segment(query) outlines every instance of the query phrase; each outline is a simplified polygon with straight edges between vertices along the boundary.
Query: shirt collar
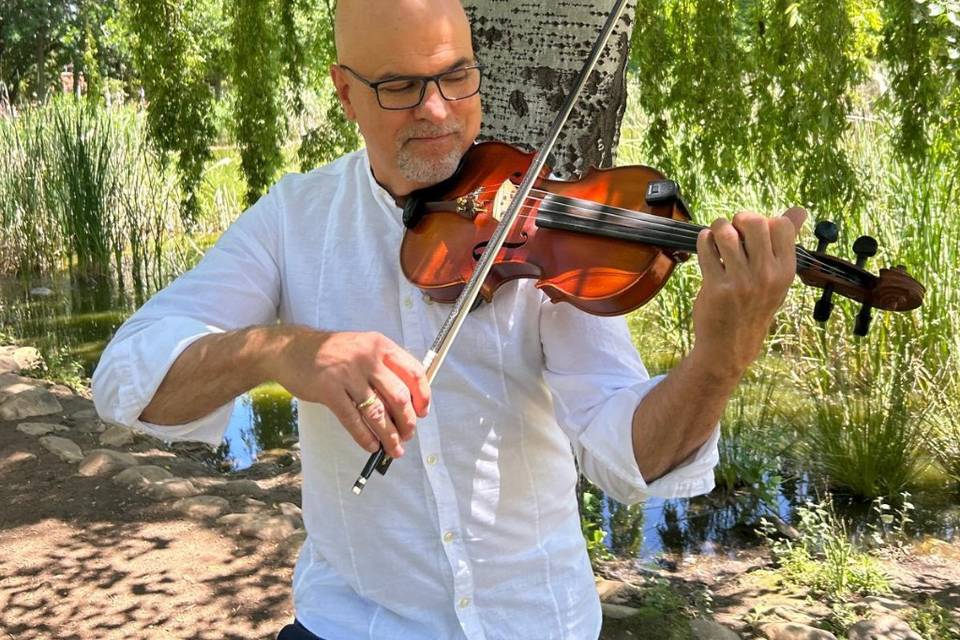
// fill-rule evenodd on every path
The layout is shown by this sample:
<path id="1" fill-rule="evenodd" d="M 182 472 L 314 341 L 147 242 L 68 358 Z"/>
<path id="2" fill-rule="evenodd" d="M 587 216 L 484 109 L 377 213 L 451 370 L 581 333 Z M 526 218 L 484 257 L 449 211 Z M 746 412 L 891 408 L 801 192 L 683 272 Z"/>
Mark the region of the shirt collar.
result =
<path id="1" fill-rule="evenodd" d="M 366 175 L 373 197 L 390 215 L 391 219 L 395 220 L 398 224 L 402 224 L 402 209 L 398 207 L 393 196 L 383 187 L 379 184 L 375 178 L 371 166 L 366 148 L 362 149 L 363 169 Z"/>

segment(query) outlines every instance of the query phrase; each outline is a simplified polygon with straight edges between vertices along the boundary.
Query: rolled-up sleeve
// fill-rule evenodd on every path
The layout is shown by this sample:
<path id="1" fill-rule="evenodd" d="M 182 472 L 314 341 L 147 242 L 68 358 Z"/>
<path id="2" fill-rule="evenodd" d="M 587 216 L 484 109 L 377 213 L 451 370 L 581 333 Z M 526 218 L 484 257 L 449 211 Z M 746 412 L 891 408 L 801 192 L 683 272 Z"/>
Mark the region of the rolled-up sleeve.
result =
<path id="1" fill-rule="evenodd" d="M 564 303 L 556 304 L 545 301 L 541 308 L 540 329 L 545 362 L 545 380 L 552 393 L 558 422 L 570 439 L 582 473 L 611 497 L 624 504 L 636 503 L 649 496 L 668 498 L 693 496 L 707 493 L 714 488 L 714 468 L 718 461 L 719 424 L 704 444 L 683 463 L 649 484 L 642 477 L 634 457 L 632 422 L 636 408 L 645 396 L 664 376 L 650 378 L 633 344 L 624 318 L 592 316 Z M 695 401 L 695 390 L 691 390 L 691 401 Z"/>
<path id="2" fill-rule="evenodd" d="M 271 194 L 267 194 L 237 219 L 206 254 L 196 267 L 156 294 L 120 327 L 101 357 L 92 380 L 93 399 L 100 417 L 107 422 L 122 424 L 165 440 L 197 440 L 215 446 L 220 443 L 229 421 L 234 402 L 229 402 L 209 414 L 189 423 L 171 426 L 158 426 L 141 421 L 139 417 L 151 400 L 174 362 L 192 343 L 206 335 L 275 321 L 280 298 L 281 282 L 279 260 L 280 222 Z"/>

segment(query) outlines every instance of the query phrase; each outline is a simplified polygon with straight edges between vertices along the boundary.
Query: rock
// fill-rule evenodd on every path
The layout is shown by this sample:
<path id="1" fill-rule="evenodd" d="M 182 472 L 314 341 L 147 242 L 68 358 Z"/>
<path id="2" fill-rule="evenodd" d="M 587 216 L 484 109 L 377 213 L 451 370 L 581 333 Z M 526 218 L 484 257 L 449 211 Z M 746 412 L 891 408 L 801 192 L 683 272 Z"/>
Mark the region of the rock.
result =
<path id="1" fill-rule="evenodd" d="M 76 392 L 71 388 L 61 384 L 55 384 L 48 388 L 52 394 L 59 399 L 64 400 L 70 400 L 78 397 Z"/>
<path id="2" fill-rule="evenodd" d="M 57 399 L 40 382 L 9 373 L 0 375 L 0 420 L 14 421 L 32 417 L 52 414 L 62 412 L 62 407 Z"/>
<path id="3" fill-rule="evenodd" d="M 31 452 L 21 451 L 15 451 L 7 457 L 4 461 L 5 464 L 15 464 L 23 462 L 32 462 L 37 460 L 37 456 Z"/>
<path id="4" fill-rule="evenodd" d="M 784 604 L 777 604 L 772 606 L 765 608 L 760 611 L 761 618 L 766 620 L 780 618 L 782 621 L 796 623 L 809 626 L 813 626 L 818 621 L 819 617 L 806 611 L 797 607 Z"/>
<path id="5" fill-rule="evenodd" d="M 634 617 L 640 613 L 640 610 L 633 607 L 610 603 L 602 602 L 601 605 L 603 617 L 606 619 L 623 620 Z"/>
<path id="6" fill-rule="evenodd" d="M 278 510 L 284 515 L 291 517 L 302 519 L 302 510 L 297 504 L 287 502 L 277 504 Z"/>
<path id="7" fill-rule="evenodd" d="M 29 422 L 18 423 L 17 430 L 28 435 L 36 436 L 40 436 L 55 432 L 64 432 L 70 430 L 64 425 L 53 423 Z"/>
<path id="8" fill-rule="evenodd" d="M 244 504 L 244 513 L 261 513 L 265 511 L 267 506 L 267 503 L 263 501 L 251 498 L 245 498 L 243 502 Z"/>
<path id="9" fill-rule="evenodd" d="M 760 630 L 763 638 L 770 640 L 837 640 L 835 635 L 824 630 L 797 623 L 787 622 L 779 622 L 763 625 Z"/>
<path id="10" fill-rule="evenodd" d="M 218 492 L 231 496 L 263 495 L 263 490 L 255 481 L 248 479 L 241 479 L 226 482 L 215 486 Z"/>
<path id="11" fill-rule="evenodd" d="M 113 480 L 118 483 L 124 485 L 134 487 L 142 486 L 148 483 L 172 478 L 174 477 L 168 470 L 152 465 L 140 465 L 128 468 L 114 476 Z"/>
<path id="12" fill-rule="evenodd" d="M 297 530 L 296 524 L 289 518 L 285 516 L 269 516 L 251 513 L 243 513 L 239 514 L 230 514 L 218 518 L 217 523 L 236 530 L 243 536 L 270 542 L 278 542 L 285 539 Z"/>
<path id="13" fill-rule="evenodd" d="M 98 415 L 95 409 L 91 408 L 75 411 L 70 417 L 76 421 L 88 421 L 94 419 L 98 419 Z"/>
<path id="14" fill-rule="evenodd" d="M 79 421 L 74 420 L 74 430 L 83 433 L 103 433 L 108 427 L 105 423 L 96 418 Z"/>
<path id="15" fill-rule="evenodd" d="M 215 496 L 200 495 L 193 497 L 186 497 L 174 503 L 173 507 L 188 517 L 194 519 L 212 519 L 217 518 L 229 509 L 229 501 L 224 498 Z"/>
<path id="16" fill-rule="evenodd" d="M 131 467 L 137 466 L 138 462 L 136 458 L 130 454 L 106 449 L 91 450 L 80 464 L 78 471 L 80 475 L 91 477 L 96 476 L 106 476 Z"/>
<path id="17" fill-rule="evenodd" d="M 134 439 L 134 433 L 129 429 L 120 425 L 109 426 L 100 436 L 99 440 L 101 444 L 105 446 L 118 447 L 127 446 L 133 443 Z"/>
<path id="18" fill-rule="evenodd" d="M 275 551 L 276 556 L 279 563 L 284 565 L 291 566 L 295 564 L 300 551 L 306 538 L 306 531 L 303 529 L 298 529 L 293 533 L 279 543 Z"/>
<path id="19" fill-rule="evenodd" d="M 21 371 L 36 369 L 43 366 L 43 359 L 40 353 L 36 348 L 30 347 L 20 347 L 14 351 L 11 355 L 18 365 Z"/>
<path id="20" fill-rule="evenodd" d="M 614 580 L 609 580 L 601 578 L 596 581 L 597 591 L 601 602 L 607 602 L 618 603 L 623 601 L 622 595 L 627 586 L 625 582 Z"/>
<path id="21" fill-rule="evenodd" d="M 143 487 L 147 494 L 155 500 L 160 500 L 177 499 L 197 496 L 199 491 L 190 480 L 182 478 L 173 477 L 143 484 Z"/>
<path id="22" fill-rule="evenodd" d="M 0 374 L 5 374 L 9 373 L 16 374 L 20 373 L 20 367 L 16 360 L 10 355 L 5 353 L 0 355 Z"/>
<path id="23" fill-rule="evenodd" d="M 692 620 L 689 623 L 693 637 L 697 640 L 739 640 L 740 636 L 738 634 L 714 621 L 700 618 Z"/>
<path id="24" fill-rule="evenodd" d="M 847 636 L 848 640 L 924 640 L 922 636 L 914 632 L 909 625 L 895 616 L 888 615 L 877 618 L 858 622 L 848 629 Z"/>
<path id="25" fill-rule="evenodd" d="M 859 603 L 869 609 L 881 614 L 886 614 L 903 610 L 911 606 L 904 602 L 879 596 L 867 596 Z"/>
<path id="26" fill-rule="evenodd" d="M 48 297 L 52 295 L 53 291 L 46 287 L 34 287 L 29 290 L 29 295 L 37 297 Z"/>
<path id="27" fill-rule="evenodd" d="M 40 444 L 63 461 L 71 463 L 80 462 L 83 458 L 83 452 L 76 443 L 69 439 L 57 436 L 46 435 L 39 438 Z"/>

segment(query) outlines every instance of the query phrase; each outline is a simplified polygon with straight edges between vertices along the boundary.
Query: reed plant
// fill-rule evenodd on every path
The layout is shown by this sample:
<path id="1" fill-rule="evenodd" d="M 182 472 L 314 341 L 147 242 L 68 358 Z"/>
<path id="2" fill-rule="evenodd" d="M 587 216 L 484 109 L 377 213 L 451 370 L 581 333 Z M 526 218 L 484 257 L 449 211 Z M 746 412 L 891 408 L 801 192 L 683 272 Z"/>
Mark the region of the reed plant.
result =
<path id="1" fill-rule="evenodd" d="M 168 235 L 178 231 L 178 186 L 148 145 L 143 117 L 129 107 L 106 108 L 71 97 L 61 97 L 0 121 L 0 247 L 4 253 L 0 270 L 26 277 L 68 270 L 75 280 L 98 280 L 113 278 L 122 288 L 129 277 L 138 289 L 153 290 L 176 273 L 164 272 L 164 242 Z"/>

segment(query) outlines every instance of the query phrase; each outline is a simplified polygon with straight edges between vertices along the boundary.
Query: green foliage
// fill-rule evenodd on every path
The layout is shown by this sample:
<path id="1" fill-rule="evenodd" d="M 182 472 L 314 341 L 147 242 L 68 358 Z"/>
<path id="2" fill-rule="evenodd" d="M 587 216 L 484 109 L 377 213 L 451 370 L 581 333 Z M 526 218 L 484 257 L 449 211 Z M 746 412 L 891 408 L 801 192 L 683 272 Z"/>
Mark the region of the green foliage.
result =
<path id="1" fill-rule="evenodd" d="M 768 541 L 778 567 L 777 573 L 787 585 L 810 591 L 814 597 L 823 597 L 842 602 L 853 594 L 870 595 L 890 592 L 890 582 L 875 558 L 851 542 L 846 523 L 837 516 L 830 500 L 818 504 L 809 503 L 798 508 L 796 515 L 799 538 L 795 540 L 774 539 L 776 528 L 767 520 L 761 520 L 761 534 Z"/>
<path id="2" fill-rule="evenodd" d="M 905 620 L 916 633 L 927 640 L 960 640 L 960 626 L 951 616 L 950 612 L 933 599 L 926 599 L 920 606 L 913 609 L 905 616 Z"/>
<path id="3" fill-rule="evenodd" d="M 199 209 L 196 194 L 205 164 L 210 158 L 210 146 L 215 134 L 212 117 L 213 91 L 207 80 L 207 61 L 216 58 L 214 47 L 218 39 L 206 37 L 210 29 L 216 27 L 218 21 L 209 19 L 217 15 L 218 0 L 196 0 L 186 3 L 170 0 L 127 0 L 126 22 L 134 38 L 133 46 L 134 56 L 149 104 L 148 122 L 152 139 L 164 156 L 175 155 L 184 192 L 183 217 L 187 224 L 195 222 Z"/>
<path id="4" fill-rule="evenodd" d="M 286 132 L 286 123 L 281 103 L 282 97 L 280 41 L 276 15 L 277 3 L 258 0 L 233 0 L 231 6 L 231 22 L 232 78 L 236 93 L 236 109 L 235 116 L 237 137 L 240 147 L 243 168 L 248 184 L 247 203 L 252 204 L 272 183 L 282 163 L 280 148 Z"/>
<path id="5" fill-rule="evenodd" d="M 60 348 L 41 349 L 41 365 L 37 368 L 21 372 L 25 376 L 47 380 L 68 386 L 75 391 L 78 391 L 89 388 L 89 380 L 86 375 L 83 365 L 80 361 L 71 356 L 68 350 Z"/>
<path id="6" fill-rule="evenodd" d="M 342 109 L 334 97 L 331 97 L 324 119 L 314 128 L 309 131 L 303 136 L 298 153 L 301 170 L 307 171 L 330 162 L 344 154 L 351 152 L 359 148 L 361 144 L 359 131 L 354 123 L 346 119 Z"/>
<path id="7" fill-rule="evenodd" d="M 602 526 L 601 499 L 598 492 L 587 489 L 581 492 L 581 526 L 590 559 L 592 564 L 611 559 L 613 557 L 605 542 L 606 536 Z"/>

